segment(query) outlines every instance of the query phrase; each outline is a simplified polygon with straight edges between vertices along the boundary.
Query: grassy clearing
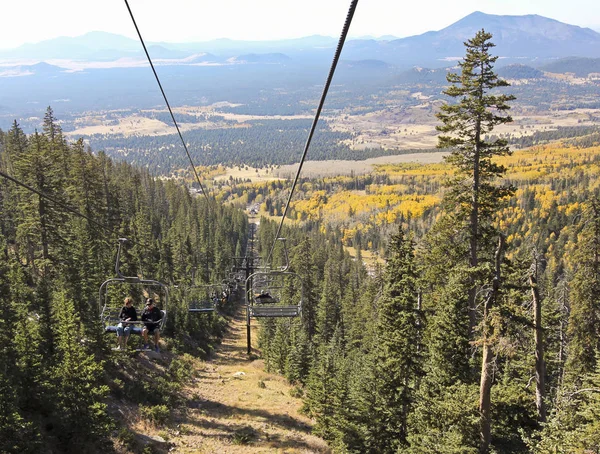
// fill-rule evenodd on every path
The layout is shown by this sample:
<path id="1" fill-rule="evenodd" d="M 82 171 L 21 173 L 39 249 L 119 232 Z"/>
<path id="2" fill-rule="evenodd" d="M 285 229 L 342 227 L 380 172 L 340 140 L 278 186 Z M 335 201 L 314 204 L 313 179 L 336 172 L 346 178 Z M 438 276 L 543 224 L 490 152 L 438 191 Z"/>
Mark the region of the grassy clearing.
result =
<path id="1" fill-rule="evenodd" d="M 385 156 L 359 161 L 329 160 L 325 161 L 308 161 L 304 163 L 302 170 L 302 176 L 312 178 L 330 177 L 342 175 L 358 175 L 370 173 L 376 171 L 376 166 L 387 164 L 416 163 L 423 164 L 433 164 L 442 162 L 444 156 L 448 153 L 442 152 L 427 152 L 423 153 L 414 153 L 392 156 Z M 292 165 L 284 165 L 280 166 L 274 171 L 274 175 L 284 178 L 290 178 L 297 172 L 298 164 Z"/>
<path id="2" fill-rule="evenodd" d="M 276 168 L 256 168 L 249 166 L 239 166 L 237 167 L 228 167 L 224 169 L 224 173 L 214 178 L 217 181 L 225 181 L 231 178 L 236 179 L 249 180 L 252 182 L 260 182 L 277 180 L 282 179 L 276 175 Z"/>
<path id="3" fill-rule="evenodd" d="M 381 265 L 385 265 L 385 260 L 376 253 L 372 251 L 366 250 L 361 250 L 363 262 L 369 270 L 374 270 L 377 264 Z M 356 258 L 357 252 L 356 248 L 347 246 L 343 247 L 348 251 L 352 258 Z"/>

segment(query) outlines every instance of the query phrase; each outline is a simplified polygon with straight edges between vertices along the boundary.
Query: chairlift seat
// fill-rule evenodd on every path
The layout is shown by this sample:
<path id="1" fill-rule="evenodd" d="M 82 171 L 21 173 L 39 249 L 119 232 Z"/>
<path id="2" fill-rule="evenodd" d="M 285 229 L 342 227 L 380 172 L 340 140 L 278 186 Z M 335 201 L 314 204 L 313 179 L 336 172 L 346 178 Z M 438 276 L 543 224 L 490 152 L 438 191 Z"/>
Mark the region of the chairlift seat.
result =
<path id="1" fill-rule="evenodd" d="M 224 289 L 224 283 L 219 284 L 193 285 L 185 288 L 185 299 L 189 300 L 188 311 L 190 313 L 209 313 L 217 311 L 222 301 L 221 296 Z"/>
<path id="2" fill-rule="evenodd" d="M 215 310 L 215 305 L 213 302 L 209 301 L 194 301 L 192 302 L 191 302 L 189 307 L 188 312 L 193 313 L 201 313 L 214 312 Z"/>
<path id="3" fill-rule="evenodd" d="M 301 315 L 302 302 L 303 298 L 302 281 L 300 277 L 295 273 L 284 271 L 259 271 L 248 277 L 246 281 L 246 294 L 247 308 L 249 317 L 262 317 L 266 318 L 273 317 L 297 317 Z M 284 292 L 285 288 L 291 284 L 301 293 L 290 296 Z M 291 304 L 289 303 L 297 302 L 297 304 Z"/>
<path id="4" fill-rule="evenodd" d="M 119 326 L 115 325 L 109 325 L 105 327 L 105 333 L 116 333 Z M 142 333 L 142 328 L 134 325 L 131 330 L 131 334 L 141 335 Z"/>
<path id="5" fill-rule="evenodd" d="M 275 306 L 250 306 L 250 316 L 255 317 L 295 317 L 300 315 L 300 310 L 299 306 Z"/>

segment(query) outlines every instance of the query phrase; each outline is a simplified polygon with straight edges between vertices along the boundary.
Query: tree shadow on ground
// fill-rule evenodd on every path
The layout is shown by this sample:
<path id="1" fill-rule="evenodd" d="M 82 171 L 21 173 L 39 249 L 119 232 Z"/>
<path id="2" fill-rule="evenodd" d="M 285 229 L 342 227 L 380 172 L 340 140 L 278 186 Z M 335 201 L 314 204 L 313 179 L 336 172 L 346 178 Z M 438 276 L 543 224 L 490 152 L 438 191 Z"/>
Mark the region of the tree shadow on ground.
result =
<path id="1" fill-rule="evenodd" d="M 289 430 L 295 430 L 307 434 L 311 434 L 311 426 L 302 421 L 285 414 L 279 414 L 257 409 L 249 409 L 231 406 L 207 399 L 201 398 L 188 401 L 188 408 L 200 410 L 211 417 L 224 417 L 243 416 L 248 417 L 253 420 L 260 420 L 270 424 L 276 426 Z"/>
<path id="2" fill-rule="evenodd" d="M 305 424 L 290 417 L 286 420 L 280 416 L 270 414 L 262 411 L 233 409 L 217 402 L 208 403 L 214 406 L 211 410 L 212 415 L 197 415 L 193 421 L 186 422 L 195 427 L 198 432 L 194 434 L 207 438 L 226 439 L 235 444 L 247 444 L 253 446 L 258 445 L 278 450 L 294 448 L 316 453 L 329 453 L 331 449 L 313 444 L 299 436 L 294 436 L 293 431 L 310 435 L 310 428 Z M 242 414 L 252 417 L 253 421 L 234 423 L 222 423 L 212 418 L 215 411 L 230 411 L 229 415 Z M 252 422 L 265 424 L 269 426 L 282 427 L 293 432 L 288 436 L 269 433 L 266 429 L 251 427 Z M 208 410 L 205 406 L 202 410 Z M 222 416 L 228 416 L 226 412 Z"/>

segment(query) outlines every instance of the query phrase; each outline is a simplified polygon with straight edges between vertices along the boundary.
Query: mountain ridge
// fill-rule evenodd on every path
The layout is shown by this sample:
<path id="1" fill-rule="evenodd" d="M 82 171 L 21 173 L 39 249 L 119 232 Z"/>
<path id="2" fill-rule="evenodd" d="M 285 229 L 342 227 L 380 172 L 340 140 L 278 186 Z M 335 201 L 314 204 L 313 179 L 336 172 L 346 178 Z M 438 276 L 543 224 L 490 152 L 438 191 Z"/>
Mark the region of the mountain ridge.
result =
<path id="1" fill-rule="evenodd" d="M 498 64 L 511 64 L 523 59 L 529 61 L 576 57 L 600 58 L 600 33 L 588 28 L 568 24 L 536 14 L 522 15 L 495 15 L 476 11 L 441 29 L 403 38 L 385 40 L 380 38 L 348 39 L 344 49 L 343 58 L 350 60 L 380 60 L 404 70 L 416 65 L 442 68 L 450 59 L 462 56 L 464 52 L 463 43 L 479 30 L 484 29 L 492 34 L 496 53 L 500 58 Z M 292 59 L 317 60 L 330 59 L 337 40 L 328 36 L 312 35 L 306 37 L 266 41 L 244 41 L 222 38 L 208 41 L 185 43 L 147 42 L 148 46 L 158 51 L 161 59 L 180 59 L 190 55 L 202 53 L 212 54 L 223 61 L 242 55 L 255 54 L 284 54 Z M 8 51 L 0 51 L 0 59 L 30 58 L 43 61 L 51 59 L 106 60 L 116 60 L 123 57 L 144 58 L 141 45 L 137 40 L 112 33 L 93 31 L 78 37 L 60 37 L 33 44 L 28 43 Z"/>
<path id="2" fill-rule="evenodd" d="M 499 15 L 492 15 L 476 11 L 442 29 L 391 41 L 385 46 L 353 42 L 348 43 L 352 56 L 368 51 L 376 53 L 378 58 L 400 66 L 419 65 L 438 67 L 443 66 L 448 58 L 462 56 L 464 52 L 464 41 L 474 36 L 477 31 L 484 29 L 493 35 L 492 41 L 496 44 L 495 53 L 501 57 L 499 64 L 509 64 L 521 59 L 530 60 L 560 58 L 572 56 L 587 57 L 600 57 L 600 34 L 591 29 L 568 24 L 538 15 L 509 16 Z"/>

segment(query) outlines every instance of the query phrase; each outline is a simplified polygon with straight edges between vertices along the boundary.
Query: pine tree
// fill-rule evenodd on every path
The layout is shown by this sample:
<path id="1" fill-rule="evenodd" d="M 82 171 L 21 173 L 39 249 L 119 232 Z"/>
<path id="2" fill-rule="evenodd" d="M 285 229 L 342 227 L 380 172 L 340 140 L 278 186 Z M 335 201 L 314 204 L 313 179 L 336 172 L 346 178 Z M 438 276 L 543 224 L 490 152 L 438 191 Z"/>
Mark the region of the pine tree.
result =
<path id="1" fill-rule="evenodd" d="M 491 223 L 503 199 L 514 192 L 512 188 L 493 185 L 494 181 L 506 172 L 505 168 L 492 160 L 496 157 L 510 154 L 507 141 L 503 139 L 486 140 L 486 136 L 497 126 L 511 122 L 512 118 L 506 114 L 510 107 L 507 103 L 515 98 L 510 95 L 489 93 L 494 89 L 509 86 L 507 82 L 497 77 L 492 68 L 498 57 L 490 55 L 490 49 L 494 47 L 491 34 L 481 30 L 471 39 L 466 42 L 466 56 L 460 64 L 461 74 L 449 73 L 447 79 L 452 85 L 443 93 L 459 100 L 454 104 L 444 104 L 437 116 L 444 124 L 436 128 L 445 135 L 439 136 L 438 147 L 451 149 L 451 155 L 445 159 L 455 168 L 455 175 L 449 182 L 449 190 L 445 197 L 445 204 L 454 208 L 465 221 L 469 246 L 468 265 L 474 271 L 478 270 L 483 260 L 493 263 L 491 242 L 496 235 Z M 490 441 L 490 401 L 491 381 L 490 364 L 493 358 L 485 329 L 487 321 L 499 289 L 494 287 L 494 294 L 486 300 L 484 326 L 482 376 L 480 401 L 481 423 L 481 439 L 480 452 L 488 453 Z M 470 272 L 468 294 L 469 326 L 472 333 L 476 323 L 477 275 Z M 492 265 L 490 269 L 497 269 L 495 274 L 499 276 L 499 268 Z"/>
<path id="2" fill-rule="evenodd" d="M 28 140 L 19 125 L 15 120 L 10 130 L 4 136 L 3 143 L 0 149 L 0 168 L 6 173 L 10 175 L 15 176 L 14 162 L 28 149 Z M 3 219 L 2 226 L 2 230 L 8 238 L 14 238 L 17 227 L 17 217 L 18 196 L 19 192 L 17 186 L 7 182 L 1 186 L 0 193 L 0 215 Z"/>
<path id="3" fill-rule="evenodd" d="M 583 220 L 584 226 L 578 238 L 578 248 L 576 252 L 575 262 L 577 266 L 571 285 L 571 309 L 567 333 L 569 338 L 568 349 L 568 357 L 565 366 L 565 381 L 569 384 L 580 386 L 581 378 L 595 370 L 597 357 L 600 350 L 600 207 L 600 201 L 596 199 L 590 203 L 588 214 Z"/>
<path id="4" fill-rule="evenodd" d="M 493 36 L 481 29 L 473 39 L 466 41 L 466 56 L 459 64 L 461 74 L 449 73 L 446 78 L 451 85 L 444 93 L 453 98 L 458 98 L 458 103 L 442 105 L 437 116 L 444 124 L 436 129 L 448 135 L 439 135 L 438 147 L 452 150 L 450 155 L 445 160 L 455 168 L 455 176 L 448 182 L 449 190 L 445 198 L 446 205 L 452 207 L 452 211 L 459 210 L 467 221 L 469 252 L 468 262 L 471 267 L 478 267 L 480 260 L 481 250 L 490 239 L 490 222 L 498 208 L 502 199 L 513 192 L 512 188 L 495 186 L 492 182 L 505 173 L 506 169 L 493 161 L 494 157 L 511 154 L 506 139 L 486 140 L 485 136 L 496 126 L 512 122 L 510 115 L 498 115 L 510 109 L 508 102 L 516 98 L 511 95 L 502 94 L 498 95 L 490 94 L 492 89 L 509 86 L 507 82 L 497 77 L 493 70 L 493 65 L 498 57 L 492 56 L 489 51 L 494 45 L 490 40 Z M 476 288 L 472 288 L 469 295 L 469 309 L 474 314 Z M 476 325 L 472 315 L 471 328 Z"/>
<path id="5" fill-rule="evenodd" d="M 303 296 L 302 319 L 308 338 L 312 340 L 316 330 L 317 289 L 316 268 L 312 258 L 312 245 L 310 239 L 305 239 L 291 251 L 290 266 L 290 270 L 298 274 L 302 280 L 303 284 Z"/>
<path id="6" fill-rule="evenodd" d="M 321 344 L 318 358 L 309 378 L 307 389 L 307 405 L 310 413 L 317 421 L 315 432 L 329 441 L 339 440 L 341 436 L 338 423 L 341 418 L 341 407 L 346 404 L 342 397 L 347 391 L 347 386 L 344 382 L 342 372 L 345 366 L 345 350 L 343 332 L 339 325 L 335 328 L 330 340 Z"/>
<path id="7" fill-rule="evenodd" d="M 375 397 L 371 411 L 371 423 L 368 428 L 371 441 L 370 446 L 373 452 L 394 453 L 401 447 L 405 445 L 408 432 L 407 421 L 412 408 L 418 381 L 422 374 L 420 328 L 420 316 L 417 312 L 418 291 L 413 249 L 411 241 L 404 238 L 404 233 L 401 228 L 391 239 L 384 278 L 384 291 L 379 303 L 379 323 L 376 330 L 377 338 L 373 354 L 375 358 L 375 368 L 373 380 L 369 385 Z"/>
<path id="8" fill-rule="evenodd" d="M 71 450 L 83 447 L 92 440 L 104 436 L 109 427 L 106 404 L 102 401 L 108 392 L 108 386 L 100 384 L 103 365 L 97 358 L 82 345 L 82 328 L 73 303 L 66 296 L 64 292 L 58 292 L 54 302 L 53 322 L 56 333 L 56 352 L 55 364 L 50 371 L 50 387 L 54 409 L 54 418 L 60 430 L 61 442 Z"/>
<path id="9" fill-rule="evenodd" d="M 293 384 L 306 384 L 311 365 L 312 355 L 312 345 L 304 328 L 300 323 L 293 323 L 290 334 L 290 348 L 289 353 L 286 359 L 285 370 L 285 375 L 289 382 Z"/>
<path id="10" fill-rule="evenodd" d="M 341 320 L 341 302 L 343 295 L 343 289 L 340 280 L 341 255 L 336 254 L 330 257 L 325 266 L 325 273 L 322 294 L 317 310 L 316 319 L 317 323 L 316 332 L 319 338 L 319 342 L 326 343 L 330 340 L 337 326 Z"/>

